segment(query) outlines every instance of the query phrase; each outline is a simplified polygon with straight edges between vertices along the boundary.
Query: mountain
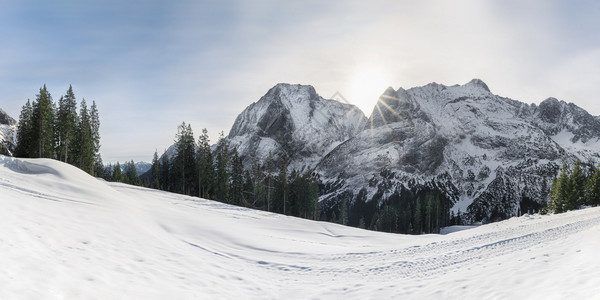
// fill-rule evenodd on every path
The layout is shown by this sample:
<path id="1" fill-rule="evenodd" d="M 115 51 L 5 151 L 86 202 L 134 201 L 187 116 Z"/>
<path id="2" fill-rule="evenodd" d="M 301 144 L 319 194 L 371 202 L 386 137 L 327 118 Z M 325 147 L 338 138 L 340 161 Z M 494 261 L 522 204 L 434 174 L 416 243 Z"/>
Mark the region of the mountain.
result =
<path id="1" fill-rule="evenodd" d="M 479 299 L 561 298 L 596 299 L 600 282 L 600 238 L 600 208 L 589 208 L 556 215 L 528 215 L 445 235 L 412 236 L 370 231 L 324 222 L 318 222 L 243 208 L 213 201 L 118 183 L 101 181 L 70 165 L 51 159 L 19 159 L 0 156 L 0 219 L 5 224 L 0 231 L 1 299 L 37 299 L 56 298 L 79 299 L 368 299 Z"/>
<path id="2" fill-rule="evenodd" d="M 11 117 L 4 111 L 0 108 L 0 154 L 7 154 L 12 155 L 13 152 L 16 145 L 16 137 L 17 121 Z"/>
<path id="3" fill-rule="evenodd" d="M 343 202 L 351 204 L 373 201 L 380 203 L 394 195 L 430 190 L 440 191 L 455 212 L 461 211 L 469 221 L 492 221 L 539 209 L 548 199 L 552 179 L 558 172 L 563 162 L 572 162 L 578 158 L 591 166 L 600 162 L 600 120 L 579 107 L 551 98 L 537 106 L 494 95 L 483 81 L 475 79 L 464 85 L 446 86 L 434 83 L 405 90 L 388 88 L 379 99 L 363 131 L 336 147 L 319 162 L 315 170 L 324 186 L 322 201 L 322 207 L 338 206 Z"/>
<path id="4" fill-rule="evenodd" d="M 134 163 L 137 174 L 140 176 L 147 172 L 151 169 L 152 165 L 151 163 L 145 162 L 139 161 L 141 162 L 136 162 Z"/>
<path id="5" fill-rule="evenodd" d="M 325 99 L 318 95 L 313 86 L 303 85 L 296 85 L 280 83 L 272 88 L 256 102 L 247 107 L 236 119 L 234 124 L 229 133 L 230 148 L 237 147 L 246 167 L 250 166 L 254 158 L 264 162 L 271 153 L 275 161 L 279 162 L 284 155 L 288 158 L 290 168 L 301 169 L 305 167 L 314 167 L 320 159 L 341 143 L 351 138 L 363 129 L 367 120 L 363 113 L 354 105 L 346 104 L 333 100 Z"/>

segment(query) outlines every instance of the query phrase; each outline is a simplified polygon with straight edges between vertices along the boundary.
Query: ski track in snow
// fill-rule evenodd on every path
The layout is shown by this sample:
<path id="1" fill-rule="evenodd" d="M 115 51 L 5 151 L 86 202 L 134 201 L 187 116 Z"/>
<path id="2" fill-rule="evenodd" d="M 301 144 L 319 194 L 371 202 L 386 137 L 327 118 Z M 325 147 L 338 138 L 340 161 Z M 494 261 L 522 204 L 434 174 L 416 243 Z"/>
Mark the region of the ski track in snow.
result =
<path id="1" fill-rule="evenodd" d="M 291 253 L 275 252 L 278 256 L 291 260 L 303 262 L 294 265 L 267 261 L 256 261 L 251 257 L 226 253 L 220 253 L 214 252 L 215 255 L 240 259 L 248 263 L 255 263 L 270 271 L 283 272 L 281 276 L 290 274 L 311 276 L 315 273 L 333 275 L 344 275 L 359 278 L 367 276 L 393 276 L 397 278 L 425 278 L 446 273 L 450 271 L 455 272 L 462 267 L 475 261 L 510 253 L 526 250 L 553 241 L 563 239 L 575 233 L 600 225 L 600 217 L 596 215 L 590 215 L 584 214 L 575 221 L 571 220 L 558 226 L 553 222 L 547 221 L 507 228 L 499 227 L 497 231 L 462 238 L 411 246 L 384 251 L 352 252 L 341 254 L 312 256 L 301 253 Z M 268 250 L 241 245 L 245 248 L 257 251 L 273 252 Z M 523 218 L 532 218 L 527 216 Z"/>
<path id="2" fill-rule="evenodd" d="M 350 281 L 377 281 L 383 278 L 408 279 L 429 279 L 449 273 L 455 273 L 477 262 L 511 253 L 529 251 L 534 248 L 541 247 L 553 241 L 559 241 L 579 232 L 587 230 L 600 225 L 600 214 L 583 211 L 577 211 L 575 216 L 558 223 L 554 220 L 543 219 L 538 215 L 531 216 L 527 215 L 514 220 L 522 219 L 523 225 L 506 227 L 497 222 L 486 226 L 495 227 L 495 231 L 472 235 L 455 233 L 440 237 L 444 239 L 422 244 L 400 246 L 396 249 L 391 245 L 389 250 L 360 252 L 356 251 L 342 253 L 311 255 L 313 254 L 276 251 L 239 244 L 239 247 L 250 251 L 239 254 L 233 252 L 208 250 L 192 243 L 187 242 L 193 246 L 217 256 L 240 261 L 250 265 L 254 265 L 281 278 L 291 278 L 295 281 L 302 279 L 310 281 L 315 278 L 328 279 L 341 277 Z M 271 260 L 255 260 L 256 252 L 265 252 L 268 256 L 276 258 Z M 330 232 L 321 234 L 336 238 L 346 237 Z M 184 206 L 192 207 L 205 205 L 197 204 L 192 200 Z M 439 237 L 434 234 L 426 237 Z M 284 263 L 293 260 L 294 264 Z"/>

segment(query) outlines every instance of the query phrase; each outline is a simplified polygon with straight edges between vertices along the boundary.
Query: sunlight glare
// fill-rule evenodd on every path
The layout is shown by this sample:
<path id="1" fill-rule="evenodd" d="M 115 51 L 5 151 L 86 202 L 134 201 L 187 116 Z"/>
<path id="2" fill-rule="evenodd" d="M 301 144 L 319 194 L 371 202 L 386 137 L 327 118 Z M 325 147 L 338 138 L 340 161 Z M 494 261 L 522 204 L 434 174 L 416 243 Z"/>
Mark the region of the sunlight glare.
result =
<path id="1" fill-rule="evenodd" d="M 389 81 L 390 77 L 383 67 L 372 65 L 367 65 L 365 66 L 357 66 L 349 82 L 349 85 L 347 89 L 349 91 L 347 97 L 350 102 L 358 107 L 369 117 L 372 112 L 379 97 L 391 84 Z"/>

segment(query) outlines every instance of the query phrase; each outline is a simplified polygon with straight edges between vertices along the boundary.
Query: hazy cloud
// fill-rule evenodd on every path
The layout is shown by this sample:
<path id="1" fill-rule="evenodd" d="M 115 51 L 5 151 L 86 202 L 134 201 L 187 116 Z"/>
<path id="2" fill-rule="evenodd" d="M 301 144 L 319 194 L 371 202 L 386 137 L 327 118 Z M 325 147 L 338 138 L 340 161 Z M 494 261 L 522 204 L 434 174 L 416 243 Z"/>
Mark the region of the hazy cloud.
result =
<path id="1" fill-rule="evenodd" d="M 0 14 L 0 33 L 6 46 L 0 49 L 0 106 L 16 118 L 26 98 L 33 98 L 42 84 L 47 83 L 54 98 L 58 99 L 72 83 L 79 100 L 97 101 L 102 119 L 102 154 L 105 161 L 149 160 L 155 148 L 160 152 L 172 143 L 177 125 L 183 121 L 190 122 L 197 133 L 206 126 L 214 142 L 219 131 L 228 131 L 238 113 L 278 82 L 312 84 L 323 97 L 330 97 L 337 91 L 369 114 L 379 94 L 389 86 L 407 88 L 434 82 L 450 85 L 466 83 L 473 78 L 483 79 L 494 93 L 527 102 L 539 102 L 550 96 L 574 102 L 596 115 L 600 115 L 596 100 L 600 92 L 600 36 L 599 4 L 593 1 L 429 1 L 174 1 L 56 1 L 31 4 L 7 3 Z"/>

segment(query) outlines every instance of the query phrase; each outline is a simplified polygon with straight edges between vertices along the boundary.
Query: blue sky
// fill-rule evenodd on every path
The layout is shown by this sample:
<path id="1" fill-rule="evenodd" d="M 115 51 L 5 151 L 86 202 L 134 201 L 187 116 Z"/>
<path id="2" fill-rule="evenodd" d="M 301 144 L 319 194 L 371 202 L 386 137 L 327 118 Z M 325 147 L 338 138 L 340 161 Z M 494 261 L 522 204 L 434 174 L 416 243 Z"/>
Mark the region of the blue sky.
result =
<path id="1" fill-rule="evenodd" d="M 474 78 L 483 79 L 494 93 L 529 103 L 537 103 L 551 96 L 574 103 L 600 116 L 600 5 L 595 1 L 231 1 L 2 1 L 0 6 L 0 106 L 16 119 L 26 99 L 33 99 L 45 82 L 56 101 L 72 83 L 77 99 L 95 100 L 100 110 L 102 143 L 101 153 L 105 162 L 150 160 L 155 148 L 160 153 L 173 142 L 177 126 L 183 121 L 191 123 L 196 135 L 204 128 L 208 129 L 214 143 L 220 131 L 228 133 L 237 115 L 248 105 L 256 101 L 278 82 L 312 84 L 325 99 L 338 92 L 369 115 L 378 97 L 388 86 L 408 88 L 434 82 L 448 85 L 463 84 Z"/>

